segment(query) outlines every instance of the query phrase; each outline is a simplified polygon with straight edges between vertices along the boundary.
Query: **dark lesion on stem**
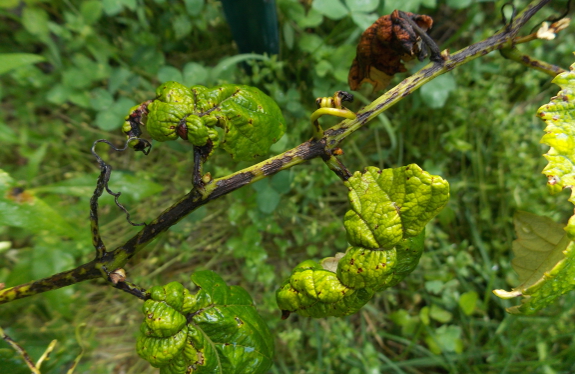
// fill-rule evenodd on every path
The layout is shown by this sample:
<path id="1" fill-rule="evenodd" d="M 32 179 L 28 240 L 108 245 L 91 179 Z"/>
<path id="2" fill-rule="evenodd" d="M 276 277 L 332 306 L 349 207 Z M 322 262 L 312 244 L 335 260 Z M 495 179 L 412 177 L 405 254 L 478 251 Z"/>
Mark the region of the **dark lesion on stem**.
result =
<path id="1" fill-rule="evenodd" d="M 554 77 L 558 74 L 566 71 L 565 69 L 537 59 L 521 52 L 517 49 L 516 45 L 529 42 L 538 39 L 548 39 L 550 40 L 555 38 L 555 34 L 567 27 L 571 21 L 565 17 L 566 13 L 553 21 L 551 25 L 544 23 L 538 31 L 533 30 L 529 35 L 521 37 L 515 37 L 510 41 L 508 45 L 500 49 L 500 53 L 504 58 L 515 61 L 527 67 L 537 70 Z M 506 31 L 512 28 L 515 16 L 515 7 L 510 3 L 505 3 L 501 9 L 502 18 Z M 504 8 L 509 5 L 513 7 L 513 14 L 508 24 L 504 12 Z M 568 13 L 570 0 L 567 7 Z"/>
<path id="2" fill-rule="evenodd" d="M 208 141 L 205 145 L 201 146 L 193 146 L 194 163 L 192 175 L 192 184 L 195 189 L 204 190 L 205 185 L 212 177 L 208 174 L 204 177 L 203 170 L 203 165 L 207 160 L 209 156 L 212 152 L 214 147 L 212 139 L 208 139 Z"/>
<path id="3" fill-rule="evenodd" d="M 553 77 L 561 73 L 566 72 L 566 70 L 560 67 L 534 58 L 520 52 L 517 48 L 513 46 L 514 47 L 502 48 L 500 51 L 500 53 L 504 58 L 512 60 L 530 68 L 540 71 Z"/>
<path id="4" fill-rule="evenodd" d="M 141 139 L 142 131 L 140 126 L 142 125 L 144 119 L 149 114 L 148 108 L 149 104 L 151 104 L 153 100 L 147 100 L 141 104 L 134 110 L 130 113 L 126 119 L 130 126 L 129 130 L 124 132 L 128 137 L 131 141 L 129 142 L 133 148 L 137 151 L 142 151 L 146 155 L 148 155 L 151 149 L 151 143 L 145 139 Z"/>

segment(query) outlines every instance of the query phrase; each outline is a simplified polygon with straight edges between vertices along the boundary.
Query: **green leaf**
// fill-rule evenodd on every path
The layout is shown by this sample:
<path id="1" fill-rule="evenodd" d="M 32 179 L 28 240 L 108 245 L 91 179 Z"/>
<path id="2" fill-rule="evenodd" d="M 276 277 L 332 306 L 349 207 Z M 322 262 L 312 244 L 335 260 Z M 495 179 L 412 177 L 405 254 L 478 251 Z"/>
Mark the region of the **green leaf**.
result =
<path id="1" fill-rule="evenodd" d="M 439 322 L 444 323 L 450 322 L 453 316 L 452 313 L 449 312 L 442 308 L 441 308 L 435 304 L 432 304 L 430 310 L 430 317 Z"/>
<path id="2" fill-rule="evenodd" d="M 292 27 L 290 23 L 286 22 L 283 26 L 283 36 L 285 44 L 289 50 L 293 49 L 295 38 L 295 31 L 293 27 Z"/>
<path id="3" fill-rule="evenodd" d="M 316 73 L 319 77 L 323 77 L 329 72 L 333 70 L 333 67 L 328 61 L 324 60 L 320 60 L 315 66 L 314 68 L 316 72 Z"/>
<path id="4" fill-rule="evenodd" d="M 433 353 L 440 354 L 443 352 L 450 352 L 461 353 L 463 350 L 463 344 L 461 337 L 462 332 L 460 326 L 453 326 L 443 325 L 434 331 L 431 336 L 426 337 L 425 340 Z"/>
<path id="5" fill-rule="evenodd" d="M 369 166 L 364 173 L 356 172 L 345 184 L 350 192 L 348 196 L 352 209 L 345 214 L 344 222 L 350 246 L 345 254 L 340 253 L 322 260 L 320 264 L 309 260 L 298 265 L 276 293 L 277 303 L 285 318 L 293 312 L 312 317 L 343 316 L 355 313 L 370 300 L 374 293 L 396 285 L 416 267 L 423 250 L 424 227 L 445 205 L 449 197 L 449 187 L 446 181 L 439 177 L 430 175 L 414 164 L 399 168 L 381 170 Z"/>
<path id="6" fill-rule="evenodd" d="M 16 7 L 20 2 L 20 0 L 0 0 L 0 8 L 3 8 L 8 9 Z"/>
<path id="7" fill-rule="evenodd" d="M 291 190 L 291 183 L 293 179 L 293 173 L 289 171 L 278 173 L 270 179 L 270 184 L 277 192 L 281 194 L 285 194 Z"/>
<path id="8" fill-rule="evenodd" d="M 443 108 L 448 98 L 450 93 L 456 89 L 456 82 L 451 74 L 446 74 L 440 76 L 421 87 L 420 92 L 421 97 L 424 103 L 431 108 L 436 109 Z"/>
<path id="9" fill-rule="evenodd" d="M 133 175 L 117 170 L 113 170 L 109 184 L 110 189 L 115 192 L 123 192 L 120 199 L 123 201 L 134 202 L 141 201 L 147 198 L 163 191 L 165 187 L 152 181 L 143 179 Z M 39 187 L 30 191 L 36 193 L 50 193 L 81 197 L 90 196 L 94 189 L 94 186 L 99 174 L 95 173 L 92 174 L 86 174 L 60 182 Z M 113 203 L 113 198 L 106 194 L 104 194 L 99 202 L 104 203 Z"/>
<path id="10" fill-rule="evenodd" d="M 122 124 L 122 119 L 114 112 L 106 110 L 98 113 L 95 119 L 95 125 L 99 128 L 105 131 L 112 131 L 118 129 Z"/>
<path id="11" fill-rule="evenodd" d="M 204 5 L 204 0 L 184 0 L 184 5 L 185 3 L 186 10 L 189 15 L 194 16 L 200 14 L 203 9 Z"/>
<path id="12" fill-rule="evenodd" d="M 345 316 L 355 313 L 372 298 L 374 291 L 367 288 L 353 289 L 344 285 L 333 271 L 325 269 L 319 264 L 311 260 L 307 260 L 296 266 L 290 278 L 286 280 L 277 292 L 276 297 L 278 306 L 286 318 L 291 312 L 296 312 L 301 315 L 317 318 L 332 316 Z"/>
<path id="13" fill-rule="evenodd" d="M 425 0 L 384 0 L 383 14 L 391 14 L 395 9 L 399 9 L 405 12 L 411 12 L 416 13 L 421 5 Z"/>
<path id="14" fill-rule="evenodd" d="M 310 34 L 306 33 L 299 38 L 298 44 L 303 51 L 309 53 L 314 53 L 323 43 L 323 39 L 321 39 L 318 35 L 314 34 Z"/>
<path id="15" fill-rule="evenodd" d="M 4 123 L 0 121 L 0 138 L 3 140 L 4 144 L 16 144 L 20 141 L 15 131 L 10 127 Z"/>
<path id="16" fill-rule="evenodd" d="M 547 184 L 551 193 L 554 194 L 561 192 L 564 188 L 571 188 L 575 183 L 575 139 L 572 134 L 575 128 L 575 92 L 575 71 L 570 71 L 558 75 L 552 82 L 559 85 L 562 89 L 551 101 L 551 102 L 540 107 L 536 114 L 546 122 L 545 133 L 540 142 L 551 147 L 544 157 L 548 160 L 548 164 L 543 170 L 543 174 L 547 175 L 548 180 Z M 575 193 L 572 188 L 569 201 L 575 204 Z M 575 239 L 575 234 L 568 232 L 572 240 Z M 575 64 L 571 66 L 574 68 Z"/>
<path id="17" fill-rule="evenodd" d="M 493 290 L 498 297 L 506 299 L 521 296 L 530 295 L 522 300 L 522 304 L 507 309 L 508 312 L 516 314 L 532 314 L 542 308 L 551 304 L 556 298 L 574 287 L 571 280 L 575 271 L 573 264 L 573 244 L 567 236 L 561 225 L 555 223 L 548 218 L 525 212 L 517 212 L 514 218 L 515 230 L 518 238 L 513 242 L 513 250 L 515 257 L 512 264 L 522 283 L 511 291 Z"/>
<path id="18" fill-rule="evenodd" d="M 105 13 L 109 16 L 113 16 L 122 11 L 123 5 L 121 0 L 102 0 L 103 8 Z"/>
<path id="19" fill-rule="evenodd" d="M 84 236 L 73 227 L 56 211 L 33 193 L 19 188 L 11 177 L 4 171 L 0 169 L 0 226 L 4 226 L 21 227 L 33 233 L 40 233 L 46 231 L 63 237 L 83 240 Z"/>
<path id="20" fill-rule="evenodd" d="M 369 27 L 379 18 L 377 14 L 368 14 L 360 12 L 355 12 L 351 15 L 353 22 L 361 29 L 366 29 Z"/>
<path id="21" fill-rule="evenodd" d="M 119 67 L 112 70 L 108 83 L 108 90 L 112 95 L 115 94 L 118 89 L 124 85 L 132 75 L 131 71 L 123 67 Z"/>
<path id="22" fill-rule="evenodd" d="M 312 4 L 312 8 L 329 18 L 333 20 L 337 20 L 343 18 L 349 14 L 349 10 L 338 0 L 315 0 Z"/>
<path id="23" fill-rule="evenodd" d="M 517 211 L 514 218 L 515 231 L 517 235 L 517 239 L 513 241 L 512 249 L 515 256 L 512 261 L 512 265 L 519 277 L 519 281 L 523 284 L 521 288 L 526 288 L 534 284 L 542 278 L 546 272 L 550 270 L 560 260 L 564 257 L 562 253 L 565 249 L 569 242 L 562 225 L 555 223 L 551 219 L 526 212 Z"/>
<path id="24" fill-rule="evenodd" d="M 42 9 L 38 7 L 26 6 L 22 13 L 22 23 L 27 31 L 43 40 L 47 39 L 49 35 L 48 20 L 48 14 Z"/>
<path id="25" fill-rule="evenodd" d="M 322 22 L 323 18 L 322 14 L 312 8 L 309 10 L 305 16 L 299 17 L 295 19 L 297 23 L 300 28 L 311 28 L 319 26 Z"/>
<path id="26" fill-rule="evenodd" d="M 473 291 L 470 291 L 463 293 L 460 297 L 458 302 L 460 307 L 465 315 L 470 315 L 474 312 L 478 298 L 478 296 L 477 292 Z"/>
<path id="27" fill-rule="evenodd" d="M 258 54 L 251 53 L 249 54 L 240 54 L 223 59 L 211 70 L 210 77 L 212 81 L 221 80 L 225 80 L 225 77 L 234 70 L 237 64 L 243 62 L 253 60 L 257 60 L 268 61 L 271 59 L 266 56 Z"/>
<path id="28" fill-rule="evenodd" d="M 372 12 L 377 8 L 379 4 L 379 0 L 345 0 L 345 2 L 347 6 L 350 10 L 352 12 L 363 12 L 367 13 Z"/>
<path id="29" fill-rule="evenodd" d="M 173 18 L 172 23 L 172 27 L 174 31 L 176 40 L 181 39 L 190 34 L 192 30 L 193 25 L 191 21 L 189 16 L 185 14 L 182 14 L 178 16 Z"/>
<path id="30" fill-rule="evenodd" d="M 219 144 L 236 160 L 251 160 L 267 153 L 271 145 L 281 138 L 285 130 L 285 121 L 277 104 L 269 97 L 256 88 L 247 86 L 223 85 L 209 89 L 203 86 L 194 86 L 189 89 L 176 82 L 168 82 L 158 88 L 157 97 L 148 107 L 149 112 L 146 125 L 152 138 L 158 141 L 176 140 L 179 136 L 176 130 L 181 124 L 185 124 L 186 138 L 195 146 L 205 146 L 210 140 L 215 147 Z M 219 133 L 213 128 L 216 126 L 223 128 L 225 136 L 220 144 Z"/>
<path id="31" fill-rule="evenodd" d="M 165 66 L 161 67 L 158 73 L 158 80 L 163 83 L 170 81 L 175 81 L 179 82 L 183 80 L 183 78 L 182 74 L 179 69 L 176 68 L 171 66 Z"/>
<path id="32" fill-rule="evenodd" d="M 281 198 L 281 196 L 275 189 L 271 187 L 269 183 L 266 183 L 264 188 L 257 193 L 256 199 L 258 206 L 259 210 L 267 214 L 274 212 Z"/>
<path id="33" fill-rule="evenodd" d="M 64 85 L 60 84 L 57 84 L 49 90 L 46 94 L 46 99 L 51 103 L 58 105 L 60 105 L 66 102 L 74 90 Z"/>
<path id="34" fill-rule="evenodd" d="M 195 62 L 189 62 L 184 66 L 183 71 L 183 83 L 187 86 L 191 86 L 201 84 L 207 84 L 207 80 L 209 75 L 208 69 L 201 65 Z"/>
<path id="35" fill-rule="evenodd" d="M 108 91 L 103 89 L 99 87 L 91 91 L 91 100 L 92 108 L 98 111 L 102 111 L 106 110 L 110 108 L 114 102 L 114 98 Z"/>
<path id="36" fill-rule="evenodd" d="M 448 6 L 455 9 L 462 9 L 467 7 L 471 5 L 472 4 L 472 0 L 447 0 L 446 2 L 447 6 Z"/>
<path id="37" fill-rule="evenodd" d="M 492 291 L 499 297 L 506 299 L 522 296 L 521 304 L 507 309 L 508 312 L 516 314 L 533 314 L 552 303 L 561 295 L 575 289 L 575 215 L 570 218 L 566 227 L 564 227 L 565 235 L 562 235 L 559 225 L 553 223 L 548 219 L 525 213 L 518 213 L 515 221 L 518 238 L 514 243 L 513 249 L 517 256 L 513 263 L 514 267 L 519 273 L 522 284 L 511 291 L 499 290 Z M 547 184 L 551 193 L 555 194 L 566 188 L 572 189 L 569 201 L 575 203 L 573 184 L 575 180 L 575 108 L 575 64 L 573 64 L 570 71 L 557 75 L 553 81 L 563 89 L 549 103 L 541 106 L 536 114 L 546 122 L 545 134 L 540 142 L 551 147 L 545 156 L 549 163 L 542 172 L 549 178 Z"/>
<path id="38" fill-rule="evenodd" d="M 189 373 L 188 367 L 194 367 L 193 373 L 257 374 L 266 372 L 271 365 L 274 352 L 273 340 L 269 329 L 254 307 L 253 300 L 243 288 L 236 286 L 227 286 L 221 277 L 212 271 L 202 271 L 192 274 L 191 279 L 200 290 L 193 296 L 181 284 L 174 282 L 162 287 L 154 287 L 149 290 L 150 299 L 145 302 L 143 312 L 145 317 L 140 329 L 141 333 L 137 342 L 137 353 L 163 372 L 174 374 Z"/>
<path id="39" fill-rule="evenodd" d="M 90 0 L 82 3 L 80 7 L 80 11 L 84 20 L 86 24 L 91 25 L 95 23 L 95 22 L 99 20 L 102 14 L 103 8 L 102 2 L 97 0 Z"/>
<path id="40" fill-rule="evenodd" d="M 40 62 L 45 61 L 45 58 L 41 55 L 25 53 L 2 53 L 0 56 L 0 75 L 20 67 L 34 64 Z"/>
<path id="41" fill-rule="evenodd" d="M 374 167 L 367 167 L 364 173 L 357 172 L 345 183 L 350 190 L 349 197 L 352 209 L 345 214 L 344 222 L 347 232 L 348 242 L 354 246 L 375 249 L 384 249 L 391 248 L 405 237 L 410 237 L 418 235 L 429 221 L 442 210 L 449 198 L 449 184 L 440 177 L 430 175 L 415 164 L 399 168 L 380 170 Z"/>

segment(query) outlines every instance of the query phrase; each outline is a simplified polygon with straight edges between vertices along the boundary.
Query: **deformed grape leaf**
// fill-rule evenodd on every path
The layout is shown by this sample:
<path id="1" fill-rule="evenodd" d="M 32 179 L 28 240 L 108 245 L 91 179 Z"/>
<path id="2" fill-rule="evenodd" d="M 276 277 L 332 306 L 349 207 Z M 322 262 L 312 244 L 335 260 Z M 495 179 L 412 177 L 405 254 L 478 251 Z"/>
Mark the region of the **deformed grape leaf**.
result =
<path id="1" fill-rule="evenodd" d="M 150 289 L 150 299 L 145 302 L 143 309 L 145 319 L 141 326 L 137 346 L 138 354 L 152 365 L 161 368 L 160 373 L 184 374 L 192 372 L 196 374 L 258 374 L 266 372 L 271 365 L 274 352 L 274 342 L 269 329 L 257 312 L 250 296 L 243 288 L 236 286 L 228 286 L 220 276 L 211 271 L 199 271 L 192 274 L 191 279 L 199 289 L 194 296 L 179 283 L 173 282 L 167 285 Z"/>
<path id="2" fill-rule="evenodd" d="M 523 283 L 511 291 L 497 290 L 492 291 L 499 297 L 506 299 L 522 296 L 521 304 L 507 309 L 508 312 L 516 314 L 532 314 L 553 303 L 560 295 L 575 289 L 575 216 L 571 217 L 564 229 L 565 234 L 561 236 L 558 227 L 549 223 L 548 219 L 520 214 L 520 221 L 516 221 L 518 236 L 518 244 L 513 246 L 517 257 L 513 264 Z M 540 142 L 550 146 L 550 150 L 544 156 L 549 162 L 542 172 L 548 177 L 548 186 L 552 195 L 566 188 L 571 188 L 570 202 L 575 203 L 573 188 L 575 181 L 575 81 L 574 63 L 570 71 L 558 75 L 553 81 L 563 89 L 549 103 L 542 106 L 536 114 L 546 122 L 545 134 Z"/>
<path id="3" fill-rule="evenodd" d="M 575 204 L 575 192 L 572 187 L 575 183 L 575 70 L 575 64 L 572 64 L 569 72 L 562 73 L 555 77 L 552 82 L 560 86 L 562 90 L 546 104 L 539 108 L 537 115 L 546 122 L 545 134 L 540 142 L 551 147 L 544 156 L 548 161 L 548 165 L 542 170 L 548 179 L 547 184 L 551 193 L 555 194 L 566 188 L 571 188 L 570 202 Z M 575 240 L 575 216 L 573 216 L 565 229 L 571 240 Z"/>
<path id="4" fill-rule="evenodd" d="M 390 248 L 406 237 L 412 237 L 418 235 L 429 221 L 433 217 L 441 211 L 449 199 L 449 184 L 440 177 L 431 175 L 423 170 L 416 164 L 411 164 L 404 167 L 380 170 L 374 167 L 367 167 L 363 173 L 357 172 L 345 183 L 349 189 L 349 199 L 352 209 L 346 213 L 344 220 L 348 241 L 351 245 L 371 249 Z"/>
<path id="5" fill-rule="evenodd" d="M 283 319 L 293 312 L 309 317 L 345 316 L 355 313 L 370 300 L 375 292 L 394 286 L 412 271 L 418 263 L 423 250 L 424 227 L 445 206 L 449 197 L 449 184 L 440 177 L 431 175 L 415 164 L 402 167 L 382 170 L 370 166 L 363 172 L 357 172 L 344 183 L 349 189 L 348 198 L 352 207 L 343 218 L 350 246 L 345 253 L 323 259 L 319 264 L 309 259 L 299 264 L 277 292 L 276 297 Z"/>
<path id="6" fill-rule="evenodd" d="M 352 90 L 358 90 L 365 81 L 373 85 L 373 91 L 379 91 L 387 86 L 394 74 L 407 71 L 403 63 L 411 60 L 416 57 L 420 57 L 421 47 L 420 39 L 407 21 L 402 18 L 396 9 L 391 15 L 382 16 L 371 26 L 366 29 L 362 35 L 357 47 L 356 56 L 349 71 L 348 82 Z M 433 21 L 430 16 L 406 13 L 424 32 L 432 27 Z"/>
<path id="7" fill-rule="evenodd" d="M 179 83 L 171 81 L 163 84 L 156 90 L 157 98 L 146 105 L 147 115 L 142 118 L 151 137 L 155 140 L 163 142 L 180 138 L 187 140 L 195 146 L 202 147 L 207 146 L 211 148 L 220 146 L 236 160 L 251 160 L 267 153 L 270 147 L 282 137 L 285 131 L 285 121 L 280 109 L 271 98 L 255 87 L 227 84 L 209 88 L 198 85 L 189 88 Z M 135 113 L 141 106 L 133 108 L 124 125 L 123 130 L 128 135 L 133 130 L 132 121 L 136 121 Z M 217 132 L 216 127 L 223 129 Z"/>
<path id="8" fill-rule="evenodd" d="M 253 374 L 266 372 L 271 365 L 274 353 L 274 342 L 269 329 L 256 309 L 252 299 L 244 288 L 237 286 L 227 286 L 223 279 L 213 271 L 201 271 L 193 273 L 191 279 L 200 289 L 196 295 L 196 303 L 189 326 L 195 327 L 204 337 L 217 356 L 217 363 L 208 371 L 208 365 L 204 368 L 197 371 L 197 373 Z"/>
<path id="9" fill-rule="evenodd" d="M 255 87 L 230 85 L 222 85 L 211 90 L 206 93 L 207 100 L 216 104 L 221 109 L 221 113 L 226 117 L 224 128 L 226 133 L 222 146 L 235 160 L 249 160 L 266 154 L 270 146 L 278 141 L 283 135 L 285 131 L 285 121 L 281 111 L 275 101 Z"/>

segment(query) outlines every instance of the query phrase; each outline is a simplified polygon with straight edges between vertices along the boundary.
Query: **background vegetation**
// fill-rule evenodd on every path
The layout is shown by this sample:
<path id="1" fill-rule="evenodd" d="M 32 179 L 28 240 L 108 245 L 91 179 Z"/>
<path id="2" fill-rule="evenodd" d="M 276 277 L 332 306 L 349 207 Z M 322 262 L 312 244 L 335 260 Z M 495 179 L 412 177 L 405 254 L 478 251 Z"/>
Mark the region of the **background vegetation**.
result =
<path id="1" fill-rule="evenodd" d="M 281 322 L 273 292 L 296 264 L 307 258 L 322 258 L 347 248 L 341 218 L 347 207 L 345 190 L 336 177 L 319 161 L 281 173 L 225 197 L 193 213 L 136 258 L 127 269 L 131 280 L 144 287 L 175 281 L 188 282 L 190 273 L 199 269 L 214 269 L 230 284 L 238 284 L 249 290 L 276 337 L 277 354 L 272 373 L 563 373 L 575 372 L 575 297 L 568 295 L 536 317 L 507 316 L 503 308 L 509 304 L 494 297 L 490 290 L 515 286 L 518 279 L 510 268 L 513 212 L 519 208 L 564 222 L 571 208 L 565 196 L 549 197 L 542 174 L 544 147 L 538 145 L 544 123 L 534 117 L 535 110 L 558 91 L 547 76 L 504 59 L 494 52 L 431 82 L 345 141 L 343 160 L 353 171 L 367 166 L 394 167 L 414 162 L 451 182 L 451 203 L 428 228 L 427 249 L 417 270 L 396 288 L 379 295 L 360 313 L 343 319 L 304 319 L 295 315 Z M 0 281 L 9 286 L 36 279 L 90 260 L 94 256 L 89 237 L 88 200 L 94 188 L 98 167 L 89 150 L 94 140 L 103 138 L 122 143 L 119 127 L 130 106 L 152 97 L 156 85 L 168 80 L 207 85 L 229 82 L 255 85 L 270 94 L 280 105 L 288 124 L 288 133 L 271 150 L 276 154 L 311 138 L 309 116 L 315 108 L 314 99 L 347 88 L 347 74 L 360 33 L 379 16 L 396 8 L 431 15 L 436 22 L 430 33 L 440 46 L 454 51 L 494 33 L 501 26 L 500 9 L 505 1 L 439 0 L 300 1 L 277 0 L 281 35 L 280 56 L 238 55 L 219 2 L 211 0 L 136 0 L 38 1 L 0 0 L 0 167 L 12 175 L 27 192 L 41 197 L 55 212 L 48 226 L 0 219 Z M 64 373 L 84 346 L 86 352 L 77 373 L 155 373 L 135 352 L 135 339 L 140 321 L 140 300 L 98 282 L 88 282 L 1 306 L 0 325 L 37 359 L 51 339 L 60 340 L 51 360 L 43 365 L 45 373 Z M 190 188 L 191 147 L 175 142 L 156 145 L 149 156 L 98 150 L 115 169 L 110 188 L 122 191 L 122 198 L 136 221 L 150 220 Z M 575 40 L 572 27 L 552 42 L 534 41 L 520 48 L 535 57 L 566 67 L 572 63 Z M 136 233 L 109 198 L 102 208 L 103 235 L 109 249 Z M 9 346 L 0 342 L 0 373 L 29 372 Z M 215 155 L 206 167 L 217 177 L 242 167 L 222 152 Z M 2 54 L 15 52 L 42 55 L 36 63 L 9 66 Z M 525 34 L 546 16 L 563 14 L 567 1 L 555 1 L 526 26 Z M 354 111 L 375 97 L 366 86 L 349 107 Z M 242 68 L 241 61 L 251 66 L 251 76 Z M 527 2 L 515 1 L 518 9 Z"/>

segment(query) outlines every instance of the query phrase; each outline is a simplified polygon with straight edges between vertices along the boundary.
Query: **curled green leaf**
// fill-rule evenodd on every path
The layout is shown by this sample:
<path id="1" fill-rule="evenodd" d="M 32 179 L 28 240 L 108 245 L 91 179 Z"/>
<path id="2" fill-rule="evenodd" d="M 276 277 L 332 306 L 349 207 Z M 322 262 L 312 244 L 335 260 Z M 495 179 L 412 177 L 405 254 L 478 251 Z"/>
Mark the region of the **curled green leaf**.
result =
<path id="1" fill-rule="evenodd" d="M 144 318 L 137 343 L 137 353 L 153 366 L 160 368 L 160 373 L 170 374 L 211 373 L 237 373 L 256 374 L 263 373 L 271 366 L 274 348 L 269 330 L 255 309 L 252 299 L 243 288 L 235 286 L 227 286 L 221 277 L 209 270 L 192 274 L 192 280 L 199 289 L 194 296 L 180 283 L 174 282 L 164 286 L 151 288 L 148 292 L 150 299 L 145 302 L 143 310 Z"/>
<path id="2" fill-rule="evenodd" d="M 122 128 L 128 136 L 139 136 L 139 124 L 145 124 L 151 137 L 158 141 L 166 141 L 181 138 L 201 147 L 208 145 L 213 149 L 220 145 L 234 158 L 240 160 L 249 160 L 267 153 L 270 146 L 281 138 L 285 131 L 285 121 L 279 108 L 273 100 L 255 87 L 228 84 L 210 88 L 199 86 L 186 87 L 176 82 L 166 82 L 157 89 L 155 100 L 133 107 Z M 134 141 L 132 145 L 136 146 L 140 143 Z"/>
<path id="3" fill-rule="evenodd" d="M 348 241 L 351 245 L 344 254 L 322 260 L 320 265 L 311 260 L 305 261 L 296 267 L 291 275 L 277 292 L 277 301 L 285 319 L 293 312 L 312 317 L 343 316 L 355 313 L 372 298 L 374 293 L 395 285 L 411 272 L 418 263 L 423 250 L 424 227 L 445 205 L 449 197 L 449 184 L 440 177 L 430 175 L 413 163 L 401 168 L 380 170 L 373 167 L 367 168 L 363 173 L 357 172 L 345 183 L 348 188 L 351 207 L 344 218 Z"/>

